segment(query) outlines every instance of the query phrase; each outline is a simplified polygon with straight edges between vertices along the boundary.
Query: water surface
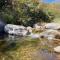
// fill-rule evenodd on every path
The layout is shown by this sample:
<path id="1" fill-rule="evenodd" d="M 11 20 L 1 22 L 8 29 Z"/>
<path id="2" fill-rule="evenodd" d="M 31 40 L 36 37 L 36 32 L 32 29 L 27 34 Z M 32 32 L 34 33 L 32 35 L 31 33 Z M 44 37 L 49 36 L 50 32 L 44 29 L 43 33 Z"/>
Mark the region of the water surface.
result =
<path id="1" fill-rule="evenodd" d="M 0 36 L 0 60 L 4 60 L 2 59 L 7 60 L 59 60 L 60 58 L 60 54 L 55 53 L 53 50 L 53 48 L 58 44 L 54 44 L 54 43 L 51 39 L 50 41 L 46 39 L 33 39 L 29 37 L 24 37 L 9 35 L 3 35 L 5 36 Z"/>

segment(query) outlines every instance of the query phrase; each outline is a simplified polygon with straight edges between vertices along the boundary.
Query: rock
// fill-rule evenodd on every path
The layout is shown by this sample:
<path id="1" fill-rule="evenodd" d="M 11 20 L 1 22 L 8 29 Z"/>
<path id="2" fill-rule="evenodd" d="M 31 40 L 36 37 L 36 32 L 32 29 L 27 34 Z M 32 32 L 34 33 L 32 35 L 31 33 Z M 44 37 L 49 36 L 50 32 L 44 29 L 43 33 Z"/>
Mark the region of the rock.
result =
<path id="1" fill-rule="evenodd" d="M 58 53 L 60 53 L 60 46 L 58 46 L 54 48 L 54 51 Z"/>
<path id="2" fill-rule="evenodd" d="M 5 29 L 5 33 L 6 32 L 10 34 L 16 35 L 25 36 L 27 33 L 27 31 L 25 27 L 23 26 L 15 25 L 11 24 L 7 24 L 5 27 L 4 31 Z"/>
<path id="3" fill-rule="evenodd" d="M 31 33 L 33 34 L 29 35 L 31 38 L 35 39 L 40 38 L 40 34 L 35 34 Z"/>
<path id="4" fill-rule="evenodd" d="M 50 30 L 43 31 L 45 32 L 40 33 L 40 37 L 47 38 L 48 40 L 57 38 L 57 36 L 60 36 L 60 32 L 59 32 L 56 30 L 48 29 Z"/>
<path id="5" fill-rule="evenodd" d="M 45 27 L 43 23 L 36 23 L 38 24 L 34 24 L 35 31 L 42 31 L 46 28 Z"/>
<path id="6" fill-rule="evenodd" d="M 28 26 L 27 29 L 28 33 L 27 31 L 27 35 L 31 34 L 32 32 L 32 27 Z"/>
<path id="7" fill-rule="evenodd" d="M 52 44 L 56 45 L 60 45 L 60 39 L 54 39 L 52 42 Z"/>
<path id="8" fill-rule="evenodd" d="M 60 39 L 60 34 L 56 34 L 55 37 L 56 39 Z"/>
<path id="9" fill-rule="evenodd" d="M 40 30 L 40 26 L 37 24 L 35 24 L 34 27 L 36 31 L 39 31 Z"/>
<path id="10" fill-rule="evenodd" d="M 60 24 L 56 23 L 47 23 L 46 25 L 45 23 L 45 28 L 48 29 L 53 29 L 57 30 L 60 29 Z"/>

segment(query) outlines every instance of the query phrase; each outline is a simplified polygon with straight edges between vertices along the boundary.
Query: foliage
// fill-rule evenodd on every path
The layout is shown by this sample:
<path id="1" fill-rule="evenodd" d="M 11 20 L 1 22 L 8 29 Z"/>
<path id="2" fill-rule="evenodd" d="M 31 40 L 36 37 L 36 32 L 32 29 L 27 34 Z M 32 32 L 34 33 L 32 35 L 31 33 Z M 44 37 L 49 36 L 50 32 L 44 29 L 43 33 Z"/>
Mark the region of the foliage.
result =
<path id="1" fill-rule="evenodd" d="M 40 8 L 41 7 L 45 6 L 43 5 L 44 4 L 40 5 L 39 0 L 5 0 L 7 1 L 2 0 L 0 4 L 0 6 L 1 6 L 0 10 L 1 8 L 0 12 L 1 10 L 0 14 L 0 18 L 4 19 L 7 23 L 17 24 L 22 25 L 29 26 L 27 25 L 32 26 L 34 26 L 32 25 L 38 22 L 44 21 L 45 22 L 50 22 L 51 20 L 51 16 L 48 15 L 50 14 L 46 14 L 45 10 L 44 12 L 46 5 L 44 8 Z M 2 4 L 3 2 L 3 5 L 1 5 Z M 41 3 L 42 3 L 42 2 L 41 1 Z M 39 8 L 38 7 L 39 5 Z M 3 9 L 2 10 L 2 8 L 3 8 Z"/>

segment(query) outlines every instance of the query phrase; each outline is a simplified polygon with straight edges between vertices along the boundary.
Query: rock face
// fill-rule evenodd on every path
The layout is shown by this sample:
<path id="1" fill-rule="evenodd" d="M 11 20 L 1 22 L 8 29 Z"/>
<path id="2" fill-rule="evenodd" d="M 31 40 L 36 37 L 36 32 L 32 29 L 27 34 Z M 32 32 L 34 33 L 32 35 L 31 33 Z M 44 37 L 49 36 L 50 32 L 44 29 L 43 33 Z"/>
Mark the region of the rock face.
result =
<path id="1" fill-rule="evenodd" d="M 0 19 L 0 34 L 4 34 L 4 28 L 6 24 L 2 21 Z"/>
<path id="2" fill-rule="evenodd" d="M 54 48 L 54 51 L 58 53 L 60 53 L 60 46 L 58 46 Z"/>
<path id="3" fill-rule="evenodd" d="M 7 24 L 5 27 L 4 31 L 5 29 L 5 33 L 6 32 L 10 34 L 16 35 L 25 36 L 27 33 L 27 29 L 23 26 L 15 25 L 11 24 Z"/>
<path id="4" fill-rule="evenodd" d="M 57 30 L 60 29 L 60 24 L 56 23 L 47 23 L 46 25 L 45 23 L 45 28 L 48 29 L 53 29 Z"/>

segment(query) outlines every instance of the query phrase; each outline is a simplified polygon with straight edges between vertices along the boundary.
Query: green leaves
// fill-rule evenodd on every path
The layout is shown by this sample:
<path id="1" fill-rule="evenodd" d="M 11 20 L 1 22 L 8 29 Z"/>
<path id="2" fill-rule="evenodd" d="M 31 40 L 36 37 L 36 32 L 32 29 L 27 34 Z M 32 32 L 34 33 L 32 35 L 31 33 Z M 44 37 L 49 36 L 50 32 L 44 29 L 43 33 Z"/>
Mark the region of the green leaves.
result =
<path id="1" fill-rule="evenodd" d="M 6 21 L 7 23 L 12 23 L 12 24 L 19 24 L 19 25 L 32 26 L 36 23 L 38 22 L 44 21 L 44 22 L 50 22 L 52 20 L 50 19 L 51 17 L 48 14 L 47 15 L 45 10 L 45 4 L 44 5 L 40 5 L 39 0 L 9 0 L 10 1 L 6 0 L 8 2 L 4 3 L 6 1 L 2 0 L 2 3 L 4 3 L 4 9 L 1 9 L 2 11 L 1 10 L 0 17 Z M 41 4 L 43 3 L 41 2 Z M 40 7 L 38 8 L 38 6 Z M 41 8 L 42 6 L 43 8 Z M 3 7 L 1 6 L 1 7 Z M 1 4 L 0 4 L 1 5 Z M 44 7 L 43 6 L 44 6 Z M 3 13 L 2 13 L 3 12 Z"/>

